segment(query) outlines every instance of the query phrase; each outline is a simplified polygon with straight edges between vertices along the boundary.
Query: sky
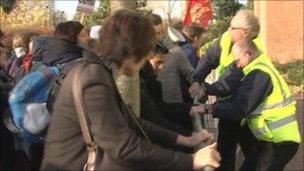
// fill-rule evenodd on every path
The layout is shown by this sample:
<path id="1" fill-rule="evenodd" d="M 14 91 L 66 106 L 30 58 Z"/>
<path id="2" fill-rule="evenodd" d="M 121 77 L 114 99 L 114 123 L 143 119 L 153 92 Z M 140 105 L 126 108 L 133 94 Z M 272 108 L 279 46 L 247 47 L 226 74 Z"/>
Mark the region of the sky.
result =
<path id="1" fill-rule="evenodd" d="M 57 10 L 64 11 L 67 16 L 68 19 L 72 19 L 76 12 L 77 4 L 78 4 L 78 0 L 55 0 L 55 9 Z M 96 0 L 95 7 L 96 8 L 98 8 L 99 4 L 99 0 Z"/>
<path id="2" fill-rule="evenodd" d="M 75 14 L 78 2 L 78 0 L 55 0 L 55 9 L 57 10 L 64 11 L 68 19 L 71 20 Z M 98 8 L 99 4 L 99 0 L 96 0 L 95 7 L 95 9 Z M 246 4 L 247 0 L 238 0 L 240 3 L 245 4 Z"/>

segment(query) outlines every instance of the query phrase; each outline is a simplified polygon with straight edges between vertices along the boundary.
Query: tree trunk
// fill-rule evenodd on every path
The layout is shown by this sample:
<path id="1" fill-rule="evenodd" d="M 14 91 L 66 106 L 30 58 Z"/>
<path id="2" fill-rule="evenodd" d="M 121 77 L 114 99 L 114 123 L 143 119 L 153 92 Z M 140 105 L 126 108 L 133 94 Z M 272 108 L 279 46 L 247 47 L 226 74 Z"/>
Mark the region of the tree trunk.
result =
<path id="1" fill-rule="evenodd" d="M 137 5 L 136 0 L 110 0 L 110 7 L 111 13 L 113 13 L 118 10 L 121 9 L 128 9 L 134 11 L 136 10 Z"/>

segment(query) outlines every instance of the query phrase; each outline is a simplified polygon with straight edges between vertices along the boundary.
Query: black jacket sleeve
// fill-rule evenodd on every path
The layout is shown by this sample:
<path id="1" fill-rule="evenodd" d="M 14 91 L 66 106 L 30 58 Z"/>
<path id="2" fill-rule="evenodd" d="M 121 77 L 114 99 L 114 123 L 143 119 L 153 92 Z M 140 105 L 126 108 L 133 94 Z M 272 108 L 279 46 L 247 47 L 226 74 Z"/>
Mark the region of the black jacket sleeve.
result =
<path id="1" fill-rule="evenodd" d="M 191 132 L 188 131 L 183 128 L 179 125 L 175 123 L 173 123 L 165 119 L 160 112 L 157 105 L 154 102 L 144 88 L 142 86 L 141 93 L 141 116 L 142 118 L 151 122 L 162 127 L 163 128 L 173 131 L 179 134 L 186 135 L 191 135 Z M 175 137 L 175 139 L 174 142 L 176 139 Z"/>
<path id="2" fill-rule="evenodd" d="M 241 79 L 245 76 L 244 75 L 241 69 L 237 68 L 236 64 L 235 63 L 231 63 L 226 69 L 226 71 L 215 83 L 211 84 L 205 83 L 206 90 L 206 94 L 221 97 L 225 97 L 233 94 L 237 89 L 241 83 Z"/>
<path id="3" fill-rule="evenodd" d="M 193 82 L 197 82 L 201 83 L 206 78 L 209 73 L 219 65 L 219 61 L 221 52 L 220 43 L 220 39 L 216 41 L 213 46 L 210 47 L 207 51 L 206 55 L 200 59 L 197 65 L 195 72 L 193 76 Z"/>
<path id="4" fill-rule="evenodd" d="M 266 73 L 260 70 L 254 70 L 245 77 L 240 86 L 234 95 L 224 100 L 220 100 L 214 104 L 214 109 L 213 113 L 214 117 L 232 120 L 239 120 L 250 114 L 258 105 L 262 103 L 265 98 L 272 93 L 273 86 L 271 80 L 270 76 Z"/>
<path id="5" fill-rule="evenodd" d="M 192 103 L 169 103 L 163 102 L 159 104 L 159 109 L 161 112 L 162 116 L 168 120 L 173 121 L 171 122 L 177 123 L 183 127 L 184 129 L 188 130 L 188 134 L 189 135 L 191 135 L 192 131 L 190 134 L 189 130 L 190 131 L 194 130 L 192 128 L 192 119 L 189 114 L 190 110 L 193 105 Z"/>

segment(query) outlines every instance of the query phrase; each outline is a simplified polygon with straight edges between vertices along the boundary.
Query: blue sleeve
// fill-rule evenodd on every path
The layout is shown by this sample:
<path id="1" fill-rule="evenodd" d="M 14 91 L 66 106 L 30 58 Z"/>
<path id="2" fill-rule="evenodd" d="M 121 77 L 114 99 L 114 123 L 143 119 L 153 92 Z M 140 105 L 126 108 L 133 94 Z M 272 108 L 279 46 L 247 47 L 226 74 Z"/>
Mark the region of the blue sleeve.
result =
<path id="1" fill-rule="evenodd" d="M 186 43 L 188 44 L 181 45 L 181 47 L 186 55 L 188 60 L 193 68 L 195 69 L 200 58 L 198 56 L 191 43 Z"/>

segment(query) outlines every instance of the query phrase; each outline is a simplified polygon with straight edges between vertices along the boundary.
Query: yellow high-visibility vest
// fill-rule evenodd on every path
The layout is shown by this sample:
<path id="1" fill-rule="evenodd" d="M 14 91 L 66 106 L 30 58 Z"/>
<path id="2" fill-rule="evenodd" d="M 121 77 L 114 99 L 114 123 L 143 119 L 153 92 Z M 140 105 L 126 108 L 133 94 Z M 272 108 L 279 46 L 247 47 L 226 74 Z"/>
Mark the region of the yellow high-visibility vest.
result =
<path id="1" fill-rule="evenodd" d="M 216 69 L 217 78 L 218 78 L 225 72 L 225 68 L 234 61 L 234 59 L 231 52 L 232 46 L 233 44 L 231 35 L 229 31 L 226 31 L 222 36 L 220 42 L 221 51 L 219 65 Z M 264 44 L 258 35 L 253 41 L 260 51 L 265 52 L 265 48 Z"/>
<path id="2" fill-rule="evenodd" d="M 253 111 L 246 118 L 247 123 L 252 132 L 257 139 L 276 143 L 280 142 L 289 141 L 300 143 L 301 141 L 301 137 L 298 126 L 298 123 L 296 119 L 296 102 L 293 97 L 287 84 L 283 78 L 276 69 L 270 59 L 266 54 L 262 53 L 262 54 L 249 64 L 245 67 L 243 69 L 244 74 L 247 75 L 251 72 L 255 70 L 260 70 L 266 73 L 270 76 L 273 87 L 272 93 L 266 97 L 262 103 Z"/>

